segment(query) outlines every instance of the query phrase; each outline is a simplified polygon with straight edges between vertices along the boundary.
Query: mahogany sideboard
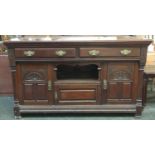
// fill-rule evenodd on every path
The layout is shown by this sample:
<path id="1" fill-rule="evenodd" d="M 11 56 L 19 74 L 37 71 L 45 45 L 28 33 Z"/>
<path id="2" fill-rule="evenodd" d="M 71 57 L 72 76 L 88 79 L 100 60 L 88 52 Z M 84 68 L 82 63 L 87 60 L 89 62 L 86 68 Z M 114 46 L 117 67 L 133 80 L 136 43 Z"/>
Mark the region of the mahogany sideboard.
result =
<path id="1" fill-rule="evenodd" d="M 14 88 L 14 111 L 15 117 L 19 117 L 24 113 L 132 113 L 140 117 L 143 107 L 142 101 L 143 77 L 143 73 L 147 55 L 147 48 L 151 41 L 152 40 L 116 40 L 114 41 L 8 41 L 4 42 L 8 50 L 13 82 Z"/>

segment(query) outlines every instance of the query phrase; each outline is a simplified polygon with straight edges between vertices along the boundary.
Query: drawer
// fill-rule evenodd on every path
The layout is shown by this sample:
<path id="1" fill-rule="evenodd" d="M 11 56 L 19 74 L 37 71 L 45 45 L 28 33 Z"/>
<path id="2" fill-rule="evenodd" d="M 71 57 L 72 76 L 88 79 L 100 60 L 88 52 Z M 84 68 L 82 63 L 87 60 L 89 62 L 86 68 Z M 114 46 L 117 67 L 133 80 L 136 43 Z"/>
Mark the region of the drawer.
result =
<path id="1" fill-rule="evenodd" d="M 80 57 L 104 57 L 108 56 L 106 57 L 115 56 L 122 57 L 123 55 L 123 57 L 127 56 L 132 57 L 139 57 L 140 55 L 140 48 L 80 48 Z"/>
<path id="2" fill-rule="evenodd" d="M 93 83 L 88 84 L 86 81 L 85 83 L 79 82 L 76 83 L 73 81 L 69 83 L 65 82 L 61 83 L 62 82 L 55 83 L 55 96 L 56 104 L 67 105 L 77 105 L 75 104 L 86 105 L 99 104 L 100 102 L 100 96 L 101 91 L 100 90 L 99 83 L 97 83 L 91 84 Z"/>
<path id="3" fill-rule="evenodd" d="M 76 55 L 76 49 L 74 48 L 16 48 L 15 51 L 15 56 L 18 58 L 23 58 L 30 57 L 35 58 L 35 57 L 39 58 L 37 57 L 42 58 L 58 58 L 71 57 L 75 57 Z"/>

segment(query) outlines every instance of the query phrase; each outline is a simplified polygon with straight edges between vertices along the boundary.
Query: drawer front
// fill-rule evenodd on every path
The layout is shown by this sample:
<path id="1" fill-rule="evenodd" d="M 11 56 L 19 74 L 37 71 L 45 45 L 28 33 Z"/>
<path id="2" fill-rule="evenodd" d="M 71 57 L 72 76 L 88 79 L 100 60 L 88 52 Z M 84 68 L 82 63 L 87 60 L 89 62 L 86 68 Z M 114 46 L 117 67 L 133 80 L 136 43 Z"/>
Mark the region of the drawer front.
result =
<path id="1" fill-rule="evenodd" d="M 100 102 L 100 92 L 99 85 L 81 84 L 55 84 L 55 98 L 56 104 L 67 105 L 77 105 L 75 104 L 86 105 L 99 104 Z"/>
<path id="2" fill-rule="evenodd" d="M 30 57 L 35 58 L 35 57 L 39 58 L 37 57 L 42 58 L 59 58 L 70 57 L 74 57 L 76 56 L 76 52 L 75 48 L 16 48 L 15 51 L 15 56 L 18 58 L 26 58 Z"/>
<path id="3" fill-rule="evenodd" d="M 126 57 L 126 56 L 131 57 L 139 57 L 140 55 L 140 48 L 80 48 L 80 57 L 104 57 L 108 56 L 107 57 L 111 56 Z"/>

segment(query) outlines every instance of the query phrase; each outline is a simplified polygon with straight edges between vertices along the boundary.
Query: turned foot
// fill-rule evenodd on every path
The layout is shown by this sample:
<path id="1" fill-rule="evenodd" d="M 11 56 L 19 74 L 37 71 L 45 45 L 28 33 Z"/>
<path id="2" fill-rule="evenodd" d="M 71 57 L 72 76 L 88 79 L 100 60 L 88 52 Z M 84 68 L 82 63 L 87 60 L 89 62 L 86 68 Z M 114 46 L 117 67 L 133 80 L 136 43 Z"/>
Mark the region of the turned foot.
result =
<path id="1" fill-rule="evenodd" d="M 20 110 L 18 106 L 16 106 L 15 105 L 14 110 L 15 119 L 21 119 L 21 115 Z"/>

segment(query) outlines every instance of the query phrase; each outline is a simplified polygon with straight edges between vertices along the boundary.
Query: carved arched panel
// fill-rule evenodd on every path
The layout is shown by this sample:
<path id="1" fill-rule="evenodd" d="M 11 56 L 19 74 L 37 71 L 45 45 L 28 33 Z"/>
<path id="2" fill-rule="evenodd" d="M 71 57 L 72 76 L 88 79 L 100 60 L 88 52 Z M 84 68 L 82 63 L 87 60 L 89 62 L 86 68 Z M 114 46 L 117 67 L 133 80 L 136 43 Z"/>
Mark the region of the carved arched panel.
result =
<path id="1" fill-rule="evenodd" d="M 23 65 L 21 67 L 21 71 L 22 75 L 21 76 L 23 85 L 22 86 L 22 97 L 24 101 L 23 104 L 30 105 L 37 105 L 48 104 L 48 84 L 47 80 L 48 78 L 48 65 L 46 64 L 37 64 L 33 63 L 35 64 L 31 64 Z"/>
<path id="2" fill-rule="evenodd" d="M 29 72 L 24 75 L 24 80 L 27 80 L 25 81 L 29 80 L 33 81 L 44 80 L 45 79 L 42 73 L 36 72 Z"/>
<path id="3" fill-rule="evenodd" d="M 130 73 L 127 71 L 122 70 L 118 71 L 115 71 L 110 74 L 109 75 L 110 80 L 130 80 Z"/>
<path id="4" fill-rule="evenodd" d="M 49 66 L 45 65 L 38 65 L 40 64 L 36 65 L 34 64 L 30 64 L 28 65 L 22 65 L 21 69 L 22 73 L 22 80 L 25 81 L 46 81 L 48 76 L 46 75 L 48 75 L 47 72 L 48 68 L 47 67 Z"/>
<path id="5" fill-rule="evenodd" d="M 122 62 L 116 62 L 112 63 L 109 63 L 107 67 L 108 67 L 107 76 L 108 83 L 107 96 L 107 102 L 110 103 L 119 103 L 117 104 L 126 103 L 131 103 L 133 99 L 133 91 L 134 73 L 134 63 Z"/>
<path id="6" fill-rule="evenodd" d="M 133 68 L 133 65 L 126 63 L 119 64 L 117 63 L 112 63 L 114 64 L 110 64 L 108 67 L 108 79 L 111 80 L 132 80 L 133 70 L 134 72 Z"/>

